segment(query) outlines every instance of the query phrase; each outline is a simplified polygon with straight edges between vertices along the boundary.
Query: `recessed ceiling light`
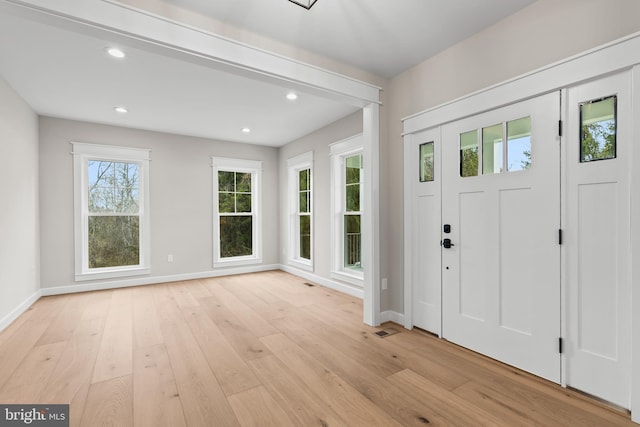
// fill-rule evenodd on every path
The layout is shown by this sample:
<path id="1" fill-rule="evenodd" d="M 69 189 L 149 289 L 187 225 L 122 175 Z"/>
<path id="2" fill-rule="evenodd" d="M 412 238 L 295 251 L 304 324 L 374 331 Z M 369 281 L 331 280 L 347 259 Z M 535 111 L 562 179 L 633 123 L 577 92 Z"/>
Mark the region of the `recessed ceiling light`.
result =
<path id="1" fill-rule="evenodd" d="M 128 110 L 127 108 L 120 106 L 116 106 L 118 107 L 114 107 L 114 110 L 119 113 L 122 114 L 124 114 L 128 112 Z"/>
<path id="2" fill-rule="evenodd" d="M 244 133 L 250 133 L 251 131 L 251 129 L 247 127 L 245 127 L 240 130 Z"/>
<path id="3" fill-rule="evenodd" d="M 125 53 L 121 50 L 117 48 L 108 48 L 107 51 L 108 54 L 115 58 L 123 58 L 125 57 Z"/>
<path id="4" fill-rule="evenodd" d="M 286 96 L 287 99 L 290 100 L 295 100 L 299 97 L 298 96 L 297 94 L 293 92 L 289 92 Z"/>

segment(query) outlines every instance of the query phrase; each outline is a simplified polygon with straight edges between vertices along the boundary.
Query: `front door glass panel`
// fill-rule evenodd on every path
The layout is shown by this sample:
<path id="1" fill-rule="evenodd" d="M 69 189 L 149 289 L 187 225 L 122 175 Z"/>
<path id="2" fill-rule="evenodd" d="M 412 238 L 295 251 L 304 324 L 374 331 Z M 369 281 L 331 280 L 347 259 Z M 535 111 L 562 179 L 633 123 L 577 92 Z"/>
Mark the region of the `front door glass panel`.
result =
<path id="1" fill-rule="evenodd" d="M 617 96 L 611 96 L 609 97 L 580 104 L 580 162 L 587 162 L 601 160 L 612 159 L 616 157 L 616 135 L 617 125 L 616 114 Z"/>
<path id="2" fill-rule="evenodd" d="M 483 140 L 482 144 L 483 148 L 483 174 L 493 174 L 502 172 L 503 156 L 503 152 L 502 143 L 503 139 L 502 134 L 502 124 L 499 124 L 488 127 L 482 128 L 482 136 Z"/>
<path id="3" fill-rule="evenodd" d="M 527 117 L 507 122 L 507 171 L 517 171 L 529 169 L 531 166 L 531 117 Z"/>
<path id="4" fill-rule="evenodd" d="M 478 176 L 478 151 L 477 130 L 470 131 L 460 134 L 460 176 L 465 177 Z"/>

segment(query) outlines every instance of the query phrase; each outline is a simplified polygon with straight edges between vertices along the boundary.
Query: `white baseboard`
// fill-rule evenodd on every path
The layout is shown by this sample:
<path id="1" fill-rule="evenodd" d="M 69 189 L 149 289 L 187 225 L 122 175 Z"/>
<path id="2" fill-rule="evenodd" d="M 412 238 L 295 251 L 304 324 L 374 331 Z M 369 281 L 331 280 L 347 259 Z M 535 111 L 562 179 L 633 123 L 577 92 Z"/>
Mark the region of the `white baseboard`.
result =
<path id="1" fill-rule="evenodd" d="M 41 290 L 38 290 L 20 304 L 12 311 L 2 318 L 0 320 L 0 331 L 4 330 L 8 326 L 14 321 L 22 314 L 30 308 L 41 296 Z"/>
<path id="2" fill-rule="evenodd" d="M 199 279 L 241 274 L 251 273 L 274 270 L 278 270 L 280 266 L 276 264 L 269 265 L 247 266 L 215 270 L 203 272 L 171 275 L 163 276 L 143 277 L 128 279 L 96 282 L 67 285 L 41 288 L 40 292 L 42 296 L 47 296 L 83 292 L 121 288 L 126 287 L 147 285 L 187 280 Z"/>
<path id="3" fill-rule="evenodd" d="M 283 271 L 290 273 L 326 287 L 360 299 L 364 299 L 364 293 L 363 289 L 355 287 L 351 285 L 322 277 L 310 272 L 306 271 L 287 265 L 282 264 L 278 267 Z"/>
<path id="4" fill-rule="evenodd" d="M 381 323 L 390 322 L 392 322 L 404 327 L 404 315 L 395 311 L 387 310 L 389 311 L 384 311 L 380 313 L 380 317 Z"/>

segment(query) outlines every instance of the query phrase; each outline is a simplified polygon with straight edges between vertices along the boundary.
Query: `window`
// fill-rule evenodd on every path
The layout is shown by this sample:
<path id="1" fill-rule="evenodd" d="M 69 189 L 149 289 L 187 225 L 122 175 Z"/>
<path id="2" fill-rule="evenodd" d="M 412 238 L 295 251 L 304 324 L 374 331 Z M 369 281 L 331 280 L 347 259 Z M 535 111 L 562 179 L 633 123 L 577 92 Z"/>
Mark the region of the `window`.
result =
<path id="1" fill-rule="evenodd" d="M 261 263 L 261 223 L 259 214 L 260 208 L 260 195 L 262 162 L 214 157 L 212 161 L 213 170 L 214 206 L 214 267 Z"/>
<path id="2" fill-rule="evenodd" d="M 460 176 L 464 177 L 478 176 L 478 153 L 477 130 L 473 131 L 467 132 L 460 135 Z"/>
<path id="3" fill-rule="evenodd" d="M 502 172 L 503 168 L 502 153 L 503 155 L 502 144 L 502 124 L 482 128 L 483 165 L 482 174 L 493 174 Z"/>
<path id="4" fill-rule="evenodd" d="M 289 159 L 287 163 L 288 169 L 289 195 L 289 246 L 288 257 L 290 265 L 308 270 L 313 270 L 313 178 L 312 170 L 313 152 L 308 152 Z"/>
<path id="5" fill-rule="evenodd" d="M 617 96 L 609 97 L 580 104 L 580 121 L 581 125 L 580 140 L 580 162 L 586 162 L 616 158 L 616 116 Z"/>
<path id="6" fill-rule="evenodd" d="M 73 143 L 75 200 L 75 211 L 74 218 L 75 226 L 76 280 L 87 280 L 145 274 L 149 274 L 149 224 L 148 215 L 149 207 L 148 186 L 149 150 L 78 143 Z"/>
<path id="7" fill-rule="evenodd" d="M 363 276 L 362 253 L 362 228 L 363 188 L 364 166 L 362 150 L 362 138 L 360 135 L 331 145 L 332 165 L 332 198 L 333 214 L 332 219 L 333 255 L 332 277 L 357 285 L 362 286 Z"/>
<path id="8" fill-rule="evenodd" d="M 481 129 L 481 160 L 479 156 L 478 129 L 460 134 L 460 177 L 471 177 L 479 175 L 479 164 L 483 165 L 481 170 L 483 175 L 497 174 L 505 172 L 513 172 L 526 170 L 530 168 L 532 163 L 531 148 L 531 117 L 522 118 L 485 127 Z M 505 138 L 507 142 L 504 144 Z"/>
<path id="9" fill-rule="evenodd" d="M 430 142 L 428 143 L 424 143 L 419 146 L 420 169 L 420 182 L 428 182 L 434 180 L 434 142 Z"/>

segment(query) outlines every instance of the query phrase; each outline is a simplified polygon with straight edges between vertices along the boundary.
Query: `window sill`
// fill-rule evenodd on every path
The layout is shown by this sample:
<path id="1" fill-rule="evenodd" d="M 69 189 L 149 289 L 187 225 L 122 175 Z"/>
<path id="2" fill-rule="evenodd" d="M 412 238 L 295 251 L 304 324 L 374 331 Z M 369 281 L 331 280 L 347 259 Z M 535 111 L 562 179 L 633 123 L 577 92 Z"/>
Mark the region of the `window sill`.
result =
<path id="1" fill-rule="evenodd" d="M 230 259 L 218 260 L 214 261 L 213 268 L 220 268 L 240 266 L 249 265 L 262 264 L 262 258 L 250 257 L 235 257 Z"/>
<path id="2" fill-rule="evenodd" d="M 95 271 L 77 274 L 75 276 L 75 282 L 84 281 L 106 279 L 125 277 L 133 276 L 146 275 L 150 274 L 150 268 L 146 267 L 135 267 L 131 268 L 107 269 L 102 269 L 99 271 Z"/>

